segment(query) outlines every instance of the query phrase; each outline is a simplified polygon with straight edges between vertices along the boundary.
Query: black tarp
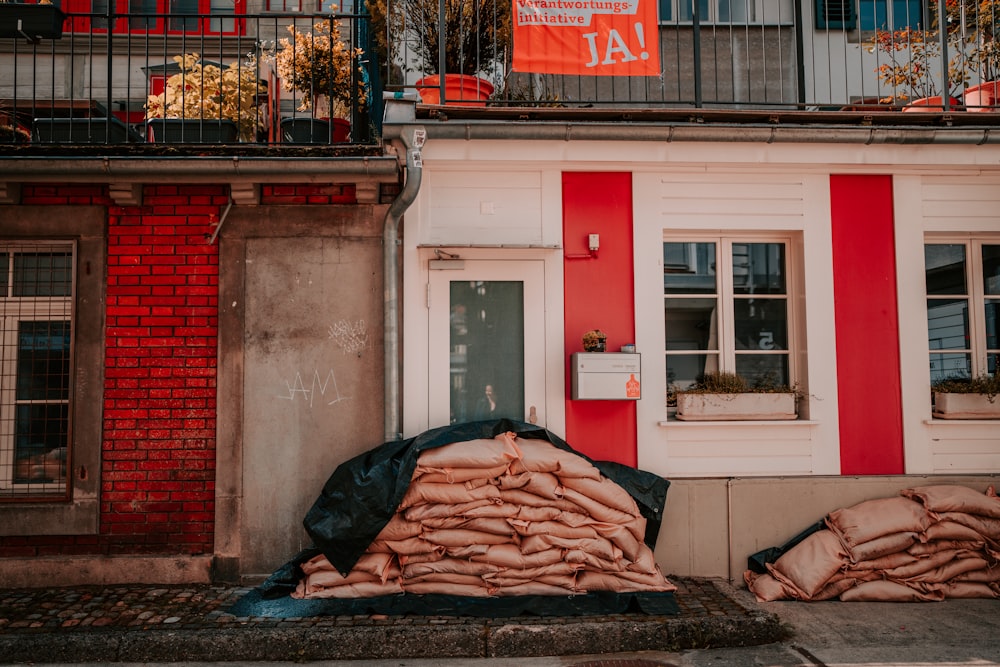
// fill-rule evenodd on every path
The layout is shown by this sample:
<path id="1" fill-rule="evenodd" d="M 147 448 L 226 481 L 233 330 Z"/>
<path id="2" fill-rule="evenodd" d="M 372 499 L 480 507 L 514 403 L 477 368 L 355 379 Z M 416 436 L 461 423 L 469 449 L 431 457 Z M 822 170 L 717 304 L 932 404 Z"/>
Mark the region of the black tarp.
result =
<path id="1" fill-rule="evenodd" d="M 331 475 L 302 523 L 315 545 L 296 555 L 242 601 L 242 612 L 263 615 L 295 615 L 277 613 L 289 605 L 300 614 L 412 613 L 505 616 L 533 613 L 543 615 L 568 615 L 638 611 L 653 614 L 677 614 L 677 606 L 672 593 L 597 593 L 564 597 L 530 596 L 485 599 L 446 595 L 405 595 L 353 600 L 293 600 L 279 603 L 277 599 L 292 592 L 303 575 L 300 565 L 320 552 L 345 576 L 395 513 L 411 482 L 420 452 L 440 446 L 513 432 L 520 438 L 542 440 L 584 458 L 633 496 L 647 524 L 644 542 L 653 549 L 660 528 L 669 481 L 657 475 L 613 462 L 595 461 L 574 450 L 570 445 L 544 428 L 522 422 L 500 419 L 451 425 L 424 432 L 416 437 L 384 443 L 340 465 Z"/>
<path id="2" fill-rule="evenodd" d="M 803 530 L 780 546 L 774 546 L 757 552 L 748 557 L 748 569 L 759 574 L 768 574 L 766 564 L 776 562 L 780 557 L 817 531 L 826 529 L 825 519 L 821 519 Z"/>

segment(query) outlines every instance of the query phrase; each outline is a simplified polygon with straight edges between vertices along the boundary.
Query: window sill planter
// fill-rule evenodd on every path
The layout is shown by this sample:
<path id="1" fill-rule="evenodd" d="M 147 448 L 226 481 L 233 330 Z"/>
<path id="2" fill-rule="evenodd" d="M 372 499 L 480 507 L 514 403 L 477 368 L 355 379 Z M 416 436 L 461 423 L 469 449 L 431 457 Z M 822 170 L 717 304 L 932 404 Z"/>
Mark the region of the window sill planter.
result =
<path id="1" fill-rule="evenodd" d="M 935 392 L 933 417 L 940 419 L 1000 419 L 1000 396 L 993 396 L 992 402 L 988 394 L 968 393 L 955 393 Z"/>
<path id="2" fill-rule="evenodd" d="M 676 418 L 683 421 L 792 420 L 797 419 L 796 408 L 796 395 L 792 393 L 678 393 Z"/>
<path id="3" fill-rule="evenodd" d="M 10 2 L 2 2 L 0 6 L 0 38 L 17 38 L 21 37 L 32 40 L 43 39 L 60 39 L 62 35 L 62 29 L 66 16 L 56 5 L 25 4 Z"/>

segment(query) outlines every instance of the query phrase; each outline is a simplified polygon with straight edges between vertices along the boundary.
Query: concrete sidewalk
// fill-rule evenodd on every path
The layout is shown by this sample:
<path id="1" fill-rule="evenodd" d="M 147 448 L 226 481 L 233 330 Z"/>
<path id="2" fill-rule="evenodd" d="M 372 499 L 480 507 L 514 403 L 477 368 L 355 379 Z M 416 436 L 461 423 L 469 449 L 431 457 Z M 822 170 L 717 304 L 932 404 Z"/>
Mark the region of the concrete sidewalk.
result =
<path id="1" fill-rule="evenodd" d="M 226 610 L 250 589 L 219 586 L 152 587 L 126 586 L 0 590 L 0 663 L 297 661 L 383 659 L 513 658 L 654 651 L 677 651 L 696 648 L 750 646 L 780 641 L 788 632 L 777 615 L 758 606 L 746 591 L 738 591 L 720 580 L 670 578 L 677 586 L 678 615 L 617 614 L 608 616 L 484 618 L 433 616 L 324 616 L 293 618 L 235 617 Z"/>

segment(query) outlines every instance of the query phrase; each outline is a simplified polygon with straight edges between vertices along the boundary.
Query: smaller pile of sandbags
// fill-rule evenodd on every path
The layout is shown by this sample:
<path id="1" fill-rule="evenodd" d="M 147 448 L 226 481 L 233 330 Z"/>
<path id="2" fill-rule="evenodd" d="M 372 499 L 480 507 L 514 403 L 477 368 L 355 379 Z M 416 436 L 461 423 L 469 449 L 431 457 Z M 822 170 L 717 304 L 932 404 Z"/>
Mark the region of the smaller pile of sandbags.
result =
<path id="1" fill-rule="evenodd" d="M 760 601 L 791 599 L 809 601 L 832 599 L 874 601 L 935 601 L 950 598 L 1000 598 L 1000 501 L 991 485 L 984 494 L 968 487 L 953 485 L 934 485 L 901 490 L 898 497 L 869 500 L 831 513 L 825 518 L 826 529 L 815 531 L 771 563 L 766 563 L 767 574 L 746 570 L 744 580 Z"/>
<path id="2" fill-rule="evenodd" d="M 445 594 L 472 597 L 494 597 L 528 595 L 578 595 L 594 591 L 635 592 L 661 592 L 677 590 L 660 571 L 644 538 L 646 523 L 633 497 L 582 457 L 541 440 L 523 439 L 510 432 L 493 438 L 459 442 L 420 452 L 411 482 L 396 512 L 346 577 L 337 571 L 322 554 L 302 564 L 304 576 L 292 596 L 298 598 L 351 598 L 401 594 Z"/>

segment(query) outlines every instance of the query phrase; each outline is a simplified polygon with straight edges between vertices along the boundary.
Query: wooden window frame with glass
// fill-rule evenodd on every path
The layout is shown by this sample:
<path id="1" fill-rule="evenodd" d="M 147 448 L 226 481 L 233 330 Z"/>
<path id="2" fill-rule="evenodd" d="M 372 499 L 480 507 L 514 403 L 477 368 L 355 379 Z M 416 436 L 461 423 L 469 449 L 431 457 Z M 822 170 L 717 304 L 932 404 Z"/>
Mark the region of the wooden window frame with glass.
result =
<path id="1" fill-rule="evenodd" d="M 931 382 L 958 377 L 974 377 L 998 372 L 1000 366 L 1000 335 L 997 326 L 1000 315 L 1000 275 L 988 276 L 987 272 L 991 266 L 1000 274 L 1000 235 L 936 236 L 926 238 L 924 248 L 927 311 L 928 353 Z"/>
<path id="2" fill-rule="evenodd" d="M 796 385 L 795 358 L 796 342 L 793 310 L 795 285 L 793 253 L 796 247 L 791 237 L 734 235 L 710 236 L 683 236 L 665 234 L 663 240 L 665 355 L 665 370 L 668 389 L 684 389 L 706 371 L 737 372 L 751 381 L 768 376 L 768 367 L 777 361 L 778 370 L 769 377 L 771 383 Z M 763 293 L 754 279 L 739 285 L 742 270 L 752 270 L 754 254 L 768 266 L 779 259 L 780 255 L 780 276 L 768 268 Z M 733 249 L 747 249 L 746 265 L 740 266 L 734 259 Z M 769 329 L 757 329 L 753 319 Z"/>
<path id="3" fill-rule="evenodd" d="M 21 497 L 44 497 L 65 500 L 69 493 L 66 472 L 71 460 L 69 413 L 72 367 L 73 276 L 75 272 L 75 245 L 71 242 L 0 243 L 0 267 L 5 268 L 0 296 L 0 498 Z M 65 343 L 55 343 L 62 335 L 31 334 L 26 331 L 29 324 L 47 324 L 54 331 L 61 322 L 70 324 Z M 34 347 L 36 340 L 41 340 L 42 346 Z"/>

